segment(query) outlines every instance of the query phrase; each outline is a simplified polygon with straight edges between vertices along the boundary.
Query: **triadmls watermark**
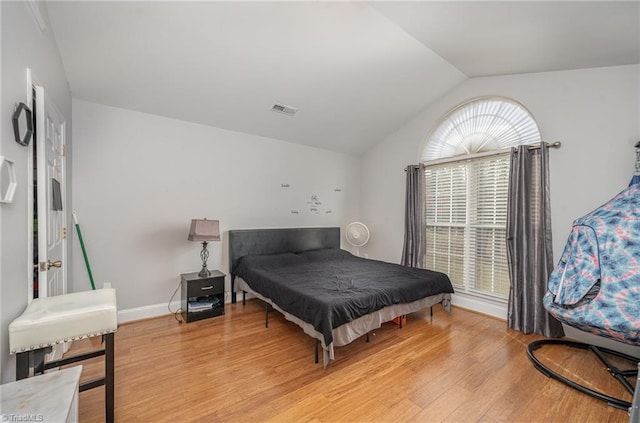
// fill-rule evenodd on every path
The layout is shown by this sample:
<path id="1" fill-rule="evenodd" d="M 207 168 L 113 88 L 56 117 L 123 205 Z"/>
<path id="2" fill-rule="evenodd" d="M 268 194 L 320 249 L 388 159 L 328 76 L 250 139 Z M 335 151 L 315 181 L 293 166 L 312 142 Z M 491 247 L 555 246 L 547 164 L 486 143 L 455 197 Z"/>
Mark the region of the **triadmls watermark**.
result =
<path id="1" fill-rule="evenodd" d="M 45 422 L 44 415 L 40 414 L 33 414 L 28 413 L 24 414 L 1 414 L 0 416 L 2 422 Z"/>

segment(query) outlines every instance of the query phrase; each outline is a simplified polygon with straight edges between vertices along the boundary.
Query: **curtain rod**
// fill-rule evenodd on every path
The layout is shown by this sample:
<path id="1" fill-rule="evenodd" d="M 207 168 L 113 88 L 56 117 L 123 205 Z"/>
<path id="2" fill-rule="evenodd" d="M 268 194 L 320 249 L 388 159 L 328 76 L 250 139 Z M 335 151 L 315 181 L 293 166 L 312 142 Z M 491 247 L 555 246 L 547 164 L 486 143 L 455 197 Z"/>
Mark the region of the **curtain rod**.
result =
<path id="1" fill-rule="evenodd" d="M 545 143 L 548 148 L 554 148 L 558 149 L 561 148 L 561 144 L 562 145 L 560 141 L 550 143 L 548 142 Z M 529 150 L 538 149 L 540 148 L 540 145 L 530 145 L 528 148 Z"/>
<path id="2" fill-rule="evenodd" d="M 424 163 L 424 165 L 429 166 L 440 164 L 449 163 L 461 162 L 483 157 L 487 157 L 505 154 L 510 152 L 512 147 L 509 147 L 499 150 L 470 154 L 462 156 L 456 156 L 433 160 Z M 554 142 L 544 142 L 548 148 L 561 148 L 562 143 L 559 141 Z M 528 145 L 528 150 L 540 149 L 540 144 Z M 420 165 L 410 165 L 405 168 L 405 172 L 412 167 L 417 169 Z"/>

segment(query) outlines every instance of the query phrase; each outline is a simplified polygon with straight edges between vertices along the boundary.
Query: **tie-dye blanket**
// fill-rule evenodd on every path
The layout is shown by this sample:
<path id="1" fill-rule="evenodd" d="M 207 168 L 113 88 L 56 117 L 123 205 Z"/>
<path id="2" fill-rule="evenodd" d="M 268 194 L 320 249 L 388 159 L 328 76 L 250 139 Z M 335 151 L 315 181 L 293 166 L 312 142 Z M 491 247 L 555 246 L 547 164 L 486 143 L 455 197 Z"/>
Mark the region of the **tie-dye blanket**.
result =
<path id="1" fill-rule="evenodd" d="M 636 184 L 625 189 L 607 203 L 581 218 L 574 221 L 572 230 L 560 260 L 549 278 L 548 291 L 543 300 L 545 308 L 561 322 L 588 332 L 609 337 L 628 344 L 640 345 L 640 185 Z"/>

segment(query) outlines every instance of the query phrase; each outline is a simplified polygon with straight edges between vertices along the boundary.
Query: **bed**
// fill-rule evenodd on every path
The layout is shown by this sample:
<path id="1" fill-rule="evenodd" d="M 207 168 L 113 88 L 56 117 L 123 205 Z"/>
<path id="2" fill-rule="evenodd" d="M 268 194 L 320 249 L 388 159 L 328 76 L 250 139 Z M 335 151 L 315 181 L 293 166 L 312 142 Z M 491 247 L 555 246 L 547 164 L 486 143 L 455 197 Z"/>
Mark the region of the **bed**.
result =
<path id="1" fill-rule="evenodd" d="M 449 312 L 453 289 L 448 277 L 442 273 L 357 257 L 340 248 L 340 227 L 323 228 L 252 229 L 229 231 L 229 267 L 231 275 L 232 303 L 236 302 L 237 292 L 249 293 L 265 302 L 302 328 L 304 332 L 316 340 L 316 361 L 318 343 L 322 346 L 324 367 L 335 358 L 334 347 L 343 346 L 379 327 L 386 322 L 403 315 L 440 304 Z"/>

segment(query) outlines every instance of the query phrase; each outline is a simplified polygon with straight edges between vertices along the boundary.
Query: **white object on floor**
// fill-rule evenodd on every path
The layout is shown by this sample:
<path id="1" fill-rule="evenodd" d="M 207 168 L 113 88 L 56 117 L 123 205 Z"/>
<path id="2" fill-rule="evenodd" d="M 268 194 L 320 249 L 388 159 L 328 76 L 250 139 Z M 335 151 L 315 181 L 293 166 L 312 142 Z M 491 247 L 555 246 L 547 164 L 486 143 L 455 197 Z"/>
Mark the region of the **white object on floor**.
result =
<path id="1" fill-rule="evenodd" d="M 78 422 L 78 400 L 79 382 L 82 366 L 78 365 L 70 368 L 17 381 L 0 386 L 0 420 L 11 422 L 16 421 L 45 422 Z"/>

